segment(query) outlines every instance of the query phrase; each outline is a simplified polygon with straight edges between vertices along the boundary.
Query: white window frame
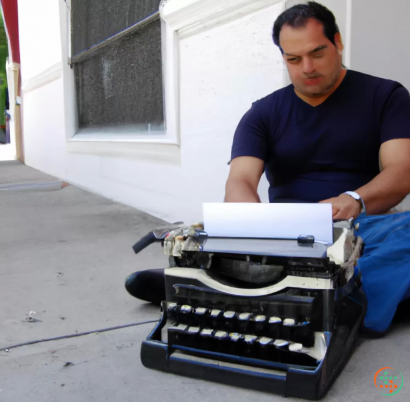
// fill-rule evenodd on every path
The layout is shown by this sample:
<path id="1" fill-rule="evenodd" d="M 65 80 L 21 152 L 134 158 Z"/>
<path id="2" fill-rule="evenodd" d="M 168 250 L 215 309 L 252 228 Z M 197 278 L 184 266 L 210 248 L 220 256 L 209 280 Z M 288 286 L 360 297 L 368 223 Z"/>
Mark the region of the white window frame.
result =
<path id="1" fill-rule="evenodd" d="M 232 21 L 245 15 L 262 9 L 280 3 L 285 3 L 286 0 L 189 0 L 162 0 L 160 7 L 161 18 L 178 34 L 178 38 L 183 39 L 212 28 L 228 21 Z"/>
<path id="2" fill-rule="evenodd" d="M 137 132 L 124 135 L 117 133 L 113 133 L 95 130 L 85 129 L 79 128 L 77 122 L 75 133 L 70 136 L 69 141 L 82 142 L 95 142 L 99 141 L 110 142 L 121 142 L 154 143 L 174 145 L 179 145 L 179 112 L 178 107 L 179 103 L 178 94 L 178 50 L 176 34 L 161 19 L 161 35 L 162 57 L 163 91 L 165 131 L 156 133 L 145 133 Z M 67 36 L 68 42 L 67 46 L 69 64 L 72 57 L 71 40 L 70 34 L 71 30 L 71 0 L 66 0 L 67 8 L 67 25 L 68 29 Z"/>
<path id="3" fill-rule="evenodd" d="M 89 135 L 82 135 L 78 127 L 75 133 L 67 136 L 68 152 L 98 155 L 117 156 L 124 156 L 126 152 L 129 157 L 140 157 L 171 161 L 180 165 L 181 161 L 180 146 L 181 146 L 180 131 L 179 63 L 179 44 L 180 40 L 191 36 L 258 10 L 280 3 L 284 3 L 284 0 L 162 0 L 159 9 L 161 21 L 164 98 L 164 113 L 166 130 L 164 135 L 158 136 L 138 134 L 125 138 L 115 134 L 109 135 L 97 132 Z M 71 0 L 66 0 L 68 20 L 68 58 L 71 58 L 71 40 L 70 36 L 71 8 Z M 71 85 L 75 85 L 73 74 L 71 74 Z"/>

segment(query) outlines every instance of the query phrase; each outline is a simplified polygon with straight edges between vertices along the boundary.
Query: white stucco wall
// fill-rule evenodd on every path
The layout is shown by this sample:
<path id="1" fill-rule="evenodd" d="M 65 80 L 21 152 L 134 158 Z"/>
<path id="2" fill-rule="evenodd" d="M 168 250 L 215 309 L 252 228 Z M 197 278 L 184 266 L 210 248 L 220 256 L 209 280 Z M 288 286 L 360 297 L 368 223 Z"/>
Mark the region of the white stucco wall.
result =
<path id="1" fill-rule="evenodd" d="M 400 82 L 410 91 L 410 77 L 409 73 L 410 57 L 409 39 L 410 35 L 410 26 L 408 20 L 410 13 L 410 2 L 406 0 L 395 0 L 390 3 L 391 7 L 383 0 L 353 0 L 352 7 L 352 44 L 351 67 L 356 70 Z"/>
<path id="2" fill-rule="evenodd" d="M 234 131 L 240 119 L 253 102 L 288 83 L 281 56 L 271 39 L 272 24 L 284 7 L 293 4 L 293 0 L 267 7 L 233 20 L 227 20 L 215 27 L 207 20 L 208 27 L 193 34 L 185 34 L 179 43 L 179 82 L 176 89 L 180 97 L 178 116 L 180 127 L 180 146 L 113 142 L 90 142 L 84 149 L 83 144 L 70 141 L 76 131 L 74 79 L 73 71 L 67 63 L 67 23 L 66 2 L 62 0 L 19 0 L 21 54 L 22 62 L 25 160 L 28 165 L 97 193 L 132 206 L 169 221 L 183 220 L 188 223 L 202 219 L 201 208 L 203 202 L 221 202 L 224 195 L 224 188 L 229 169 L 228 163 Z M 324 4 L 334 11 L 345 39 L 345 60 L 350 68 L 396 79 L 410 87 L 410 80 L 406 73 L 406 58 L 410 57 L 405 49 L 407 41 L 405 19 L 410 6 L 404 1 L 398 0 L 394 11 L 387 16 L 380 0 L 322 0 Z M 267 182 L 263 177 L 259 190 L 262 200 L 267 202 Z M 258 0 L 259 4 L 266 4 L 267 0 Z M 404 61 L 392 63 L 399 58 Z M 372 12 L 366 7 L 371 5 Z"/>
<path id="3" fill-rule="evenodd" d="M 199 194 L 199 199 L 206 201 L 223 201 L 225 184 L 229 168 L 227 164 L 230 156 L 233 134 L 244 113 L 251 107 L 251 103 L 282 87 L 283 83 L 283 62 L 279 50 L 273 45 L 271 34 L 273 22 L 284 6 L 279 4 L 244 17 L 233 22 L 199 34 L 181 41 L 180 49 L 181 71 L 180 91 L 181 95 L 181 129 L 183 148 L 183 167 L 195 173 L 189 178 L 192 182 L 196 180 L 201 183 L 197 193 L 191 195 L 193 201 Z M 263 178 L 259 190 L 262 200 L 267 201 L 267 180 Z"/>
<path id="4" fill-rule="evenodd" d="M 52 0 L 18 0 L 22 86 L 25 164 L 61 178 L 65 178 L 65 160 L 66 162 L 64 115 L 64 95 L 62 78 L 53 79 L 48 79 L 47 71 L 54 70 L 57 74 L 49 74 L 53 78 L 58 77 L 58 71 L 61 67 L 62 57 L 59 6 L 58 1 Z"/>
<path id="5" fill-rule="evenodd" d="M 386 8 L 386 2 L 381 0 L 352 0 L 352 19 L 351 34 L 352 38 L 351 49 L 351 68 L 355 70 L 376 76 L 397 81 L 404 85 L 410 92 L 410 77 L 409 73 L 410 55 L 409 39 L 410 35 L 410 27 L 408 20 L 410 13 L 410 2 L 406 0 L 394 0 L 389 8 Z M 400 211 L 410 210 L 410 194 L 396 209 Z"/>
<path id="6" fill-rule="evenodd" d="M 20 36 L 20 50 L 22 71 L 21 71 L 23 83 L 45 71 L 62 60 L 60 29 L 59 6 L 59 0 L 18 0 L 18 4 Z"/>
<path id="7" fill-rule="evenodd" d="M 165 157 L 167 146 L 128 144 L 134 151 L 127 152 L 127 144 L 115 143 L 90 143 L 86 146 L 93 152 L 78 151 L 78 145 L 68 141 L 75 133 L 73 70 L 66 64 L 67 54 L 66 3 L 62 0 L 19 0 L 21 56 L 29 64 L 38 50 L 44 59 L 36 62 L 25 70 L 23 85 L 30 89 L 24 93 L 25 157 L 28 165 L 89 190 L 132 206 L 169 221 L 183 220 L 188 223 L 202 219 L 202 202 L 219 202 L 223 200 L 232 140 L 237 124 L 252 102 L 283 86 L 283 65 L 280 53 L 273 44 L 271 37 L 272 24 L 282 10 L 285 4 L 270 6 L 181 40 L 179 48 L 180 76 L 178 91 L 180 95 L 180 141 L 179 156 L 171 161 Z M 260 185 L 260 195 L 267 202 L 267 184 L 265 178 Z M 47 79 L 40 76 L 52 67 L 54 79 L 46 84 Z M 54 70 L 62 59 L 60 78 Z M 38 24 L 47 26 L 47 34 L 37 28 Z M 149 148 L 147 155 L 137 153 L 139 148 L 143 151 Z M 36 80 L 44 84 L 34 90 Z M 102 146 L 105 152 L 97 152 Z M 61 8 L 54 7 L 57 2 Z"/>

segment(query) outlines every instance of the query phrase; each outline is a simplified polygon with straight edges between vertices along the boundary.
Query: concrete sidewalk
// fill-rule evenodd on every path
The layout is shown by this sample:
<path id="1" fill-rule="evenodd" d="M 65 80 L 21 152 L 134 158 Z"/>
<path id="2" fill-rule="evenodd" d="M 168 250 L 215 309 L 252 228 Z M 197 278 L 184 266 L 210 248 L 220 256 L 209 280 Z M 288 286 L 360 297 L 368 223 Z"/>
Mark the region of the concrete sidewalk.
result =
<path id="1" fill-rule="evenodd" d="M 138 211 L 87 192 L 73 186 L 45 186 L 44 183 L 58 183 L 58 179 L 46 175 L 15 162 L 1 162 L 0 167 L 0 247 L 0 348 L 23 342 L 110 327 L 158 318 L 158 308 L 141 302 L 128 295 L 124 288 L 124 278 L 133 271 L 163 266 L 168 263 L 160 247 L 155 245 L 143 251 L 137 258 L 130 247 L 137 239 L 162 222 Z M 262 402 L 284 400 L 278 396 L 254 392 L 158 372 L 146 369 L 141 364 L 139 355 L 141 343 L 153 327 L 153 323 L 125 329 L 27 346 L 0 353 L 0 401 L 10 402 L 33 401 L 37 402 L 140 401 L 176 402 L 196 400 L 203 402 L 233 401 L 240 402 L 255 399 Z M 410 357 L 409 322 L 404 320 L 394 325 L 393 331 L 383 339 L 362 342 L 346 368 L 323 401 L 381 401 L 385 399 L 374 386 L 373 377 L 378 369 L 387 366 L 399 369 L 405 378 L 403 390 L 396 397 L 401 401 L 410 400 L 410 368 L 407 363 Z M 27 322 L 26 318 L 31 310 L 41 322 Z"/>

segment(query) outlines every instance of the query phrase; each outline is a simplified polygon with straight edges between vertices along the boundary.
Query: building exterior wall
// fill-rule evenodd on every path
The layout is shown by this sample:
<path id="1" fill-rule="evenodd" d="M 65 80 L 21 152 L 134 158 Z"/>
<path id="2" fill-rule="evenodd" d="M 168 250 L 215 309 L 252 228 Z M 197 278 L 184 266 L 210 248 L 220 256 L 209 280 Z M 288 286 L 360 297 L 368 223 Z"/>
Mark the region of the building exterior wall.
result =
<path id="1" fill-rule="evenodd" d="M 408 72 L 408 67 L 410 63 L 410 54 L 408 40 L 410 33 L 410 26 L 407 19 L 410 14 L 410 2 L 403 0 L 394 0 L 391 4 L 392 8 L 388 7 L 386 2 L 381 0 L 353 0 L 352 5 L 352 41 L 351 68 L 381 77 L 398 81 L 410 91 L 410 76 Z"/>
<path id="2" fill-rule="evenodd" d="M 40 170 L 107 197 L 133 206 L 168 221 L 183 220 L 188 223 L 202 219 L 202 202 L 222 202 L 229 168 L 230 150 L 235 129 L 240 119 L 254 101 L 283 86 L 283 64 L 280 53 L 271 41 L 272 23 L 283 9 L 284 3 L 269 5 L 260 9 L 207 29 L 178 41 L 179 79 L 177 90 L 179 97 L 179 144 L 122 143 L 118 141 L 100 141 L 81 143 L 73 137 L 76 132 L 73 70 L 68 66 L 67 9 L 64 0 L 19 0 L 23 84 L 26 164 Z M 267 202 L 267 183 L 265 178 L 260 185 L 260 195 Z M 41 56 L 41 60 L 32 60 L 37 48 Z M 47 28 L 37 32 L 38 24 Z"/>
<path id="3" fill-rule="evenodd" d="M 255 0 L 251 2 L 244 0 L 167 0 L 162 14 L 164 37 L 164 76 L 167 87 L 165 105 L 168 118 L 173 131 L 169 141 L 144 141 L 97 137 L 85 140 L 77 136 L 76 108 L 73 70 L 69 65 L 69 12 L 70 0 L 19 0 L 24 113 L 24 134 L 25 160 L 28 165 L 101 195 L 132 206 L 168 221 L 183 220 L 188 223 L 202 219 L 202 202 L 222 202 L 229 168 L 230 150 L 235 129 L 240 119 L 254 101 L 288 84 L 289 80 L 279 51 L 272 42 L 271 33 L 274 20 L 285 8 L 294 5 L 295 1 Z M 376 0 L 372 0 L 372 15 L 364 3 L 370 4 L 370 0 L 322 0 L 334 12 L 340 26 L 346 47 L 344 57 L 347 67 L 400 80 L 406 85 L 410 83 L 405 73 L 406 63 L 391 63 L 402 56 L 401 49 L 406 49 L 408 26 L 395 23 L 395 18 L 405 18 L 408 6 L 404 0 L 396 0 L 401 9 L 387 18 L 390 25 L 383 26 L 385 9 Z M 259 190 L 262 201 L 267 201 L 267 181 L 263 178 Z M 196 13 L 202 13 L 203 19 L 198 23 Z M 378 24 L 373 21 L 373 8 L 378 19 Z"/>
<path id="4" fill-rule="evenodd" d="M 66 178 L 65 153 L 66 155 L 65 142 L 64 99 L 63 82 L 61 70 L 63 60 L 60 29 L 59 3 L 53 0 L 19 0 L 19 14 L 22 87 L 25 161 L 27 165 L 56 176 L 62 179 Z"/>

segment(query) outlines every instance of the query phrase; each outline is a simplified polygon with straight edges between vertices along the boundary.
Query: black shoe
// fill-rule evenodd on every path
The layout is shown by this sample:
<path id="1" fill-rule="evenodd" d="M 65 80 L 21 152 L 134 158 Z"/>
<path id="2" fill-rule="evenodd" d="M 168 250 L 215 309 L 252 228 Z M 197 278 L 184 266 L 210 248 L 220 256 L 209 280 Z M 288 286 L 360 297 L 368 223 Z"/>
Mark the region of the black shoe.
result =
<path id="1" fill-rule="evenodd" d="M 157 305 L 161 305 L 161 301 L 165 300 L 165 284 L 164 269 L 151 269 L 153 270 L 138 271 L 128 276 L 125 281 L 125 287 L 128 293 L 134 297 Z"/>

